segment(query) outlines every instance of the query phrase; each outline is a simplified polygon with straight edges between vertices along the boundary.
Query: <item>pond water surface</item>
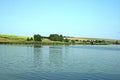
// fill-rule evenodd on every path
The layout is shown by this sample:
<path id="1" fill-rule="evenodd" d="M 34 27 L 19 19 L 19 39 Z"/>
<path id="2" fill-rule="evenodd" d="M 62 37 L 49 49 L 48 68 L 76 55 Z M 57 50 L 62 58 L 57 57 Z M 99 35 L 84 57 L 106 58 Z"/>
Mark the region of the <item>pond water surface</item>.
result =
<path id="1" fill-rule="evenodd" d="M 62 46 L 46 46 L 36 47 L 33 45 L 5 45 L 1 44 L 0 47 L 0 80 L 120 80 L 120 45 L 80 45 Z"/>

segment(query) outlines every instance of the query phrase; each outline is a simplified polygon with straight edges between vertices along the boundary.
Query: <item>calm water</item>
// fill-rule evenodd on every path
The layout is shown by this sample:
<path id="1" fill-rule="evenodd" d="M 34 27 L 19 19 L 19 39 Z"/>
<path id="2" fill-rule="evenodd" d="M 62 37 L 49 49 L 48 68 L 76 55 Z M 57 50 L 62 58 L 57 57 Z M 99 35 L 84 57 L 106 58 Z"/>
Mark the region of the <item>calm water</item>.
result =
<path id="1" fill-rule="evenodd" d="M 120 45 L 100 45 L 88 46 L 84 45 L 68 46 L 50 46 L 34 47 L 34 45 L 0 45 L 0 80 L 120 80 Z"/>

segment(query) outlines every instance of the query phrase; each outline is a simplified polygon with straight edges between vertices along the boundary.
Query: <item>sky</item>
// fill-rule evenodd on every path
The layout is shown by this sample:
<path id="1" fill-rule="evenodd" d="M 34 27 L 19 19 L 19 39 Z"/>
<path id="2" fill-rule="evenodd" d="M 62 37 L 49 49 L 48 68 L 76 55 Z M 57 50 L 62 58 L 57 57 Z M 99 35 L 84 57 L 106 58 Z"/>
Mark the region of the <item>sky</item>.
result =
<path id="1" fill-rule="evenodd" d="M 31 36 L 35 34 L 39 34 L 45 36 L 49 36 L 49 34 L 61 34 L 65 36 L 85 37 L 90 37 L 105 38 L 120 39 L 120 0 L 0 0 L 0 34 L 13 34 L 22 35 Z"/>

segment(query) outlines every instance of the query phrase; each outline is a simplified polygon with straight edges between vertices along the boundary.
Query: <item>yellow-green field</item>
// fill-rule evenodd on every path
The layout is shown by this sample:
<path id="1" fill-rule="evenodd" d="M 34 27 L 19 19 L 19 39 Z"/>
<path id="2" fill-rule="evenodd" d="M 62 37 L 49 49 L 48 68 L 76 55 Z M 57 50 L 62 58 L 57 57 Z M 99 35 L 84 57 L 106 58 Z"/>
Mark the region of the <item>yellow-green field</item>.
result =
<path id="1" fill-rule="evenodd" d="M 21 36 L 8 34 L 0 34 L 0 42 L 14 42 L 25 41 L 26 40 L 28 36 Z"/>
<path id="2" fill-rule="evenodd" d="M 27 38 L 29 37 L 30 39 L 31 36 L 23 36 L 18 35 L 4 34 L 0 34 L 0 43 L 22 43 L 20 44 L 24 43 L 22 44 L 26 43 L 30 44 L 28 43 L 34 43 L 34 41 L 27 41 Z M 79 41 L 88 40 L 102 40 L 111 42 L 115 42 L 116 40 L 115 39 L 111 39 L 99 38 L 90 38 L 78 37 L 75 37 L 71 38 L 66 38 L 70 40 L 70 41 L 73 40 L 76 42 L 74 43 L 82 43 Z M 56 41 L 52 41 L 46 38 L 44 38 L 43 40 L 42 38 L 42 43 L 47 44 L 54 44 L 52 43 L 59 44 L 66 44 L 64 42 Z M 120 42 L 120 40 L 117 41 Z"/>
<path id="3" fill-rule="evenodd" d="M 35 42 L 33 41 L 27 41 L 27 38 L 29 37 L 29 38 L 33 36 L 24 36 L 17 35 L 5 34 L 0 34 L 0 43 L 16 43 L 17 44 L 18 43 L 23 44 L 21 43 L 25 44 L 23 43 L 27 44 L 31 43 L 30 44 Z M 42 41 L 42 43 L 46 44 L 59 43 L 59 41 L 52 41 L 48 39 L 45 39 L 45 37 Z M 62 43 L 61 41 L 60 43 Z"/>

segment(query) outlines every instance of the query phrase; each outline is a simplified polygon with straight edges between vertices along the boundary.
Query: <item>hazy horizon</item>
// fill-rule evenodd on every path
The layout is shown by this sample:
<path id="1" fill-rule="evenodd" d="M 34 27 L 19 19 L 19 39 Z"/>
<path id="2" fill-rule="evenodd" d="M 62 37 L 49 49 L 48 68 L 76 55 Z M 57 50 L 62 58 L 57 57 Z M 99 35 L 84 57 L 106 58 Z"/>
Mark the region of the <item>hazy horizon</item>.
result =
<path id="1" fill-rule="evenodd" d="M 13 34 L 31 36 L 37 33 L 42 35 L 45 36 L 49 36 L 49 34 L 53 34 L 54 33 L 58 34 L 62 34 L 66 36 L 85 37 L 101 38 L 120 39 L 120 14 L 120 1 L 118 0 L 62 0 L 58 1 L 54 0 L 43 0 L 45 1 L 39 0 L 22 0 L 18 1 L 12 0 L 2 0 L 4 1 L 0 1 L 0 25 L 1 31 L 0 29 L 0 34 Z"/>

